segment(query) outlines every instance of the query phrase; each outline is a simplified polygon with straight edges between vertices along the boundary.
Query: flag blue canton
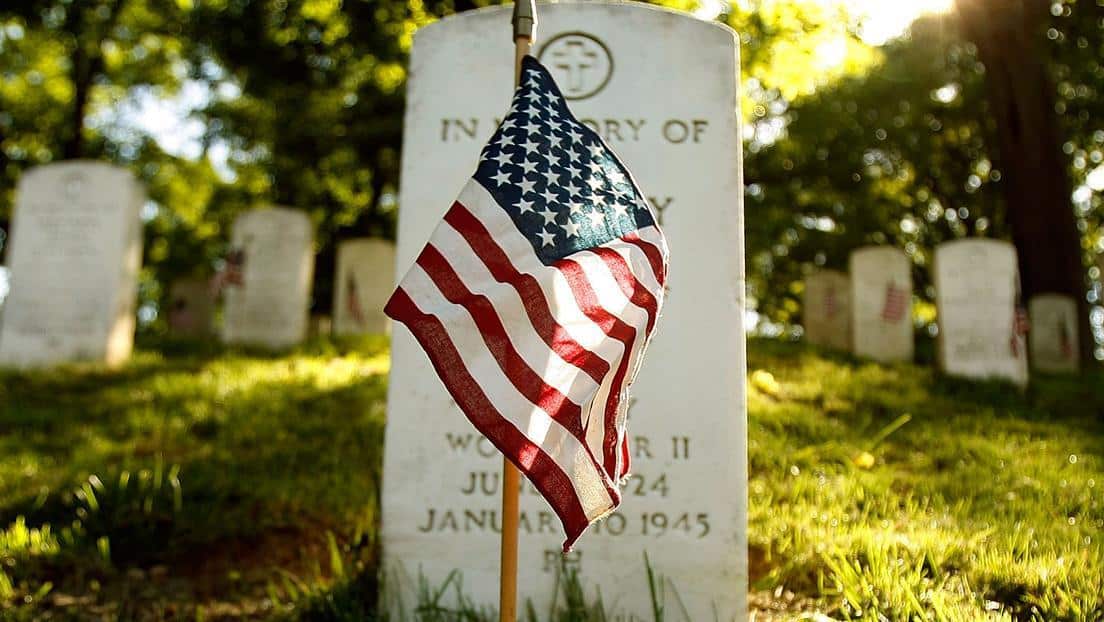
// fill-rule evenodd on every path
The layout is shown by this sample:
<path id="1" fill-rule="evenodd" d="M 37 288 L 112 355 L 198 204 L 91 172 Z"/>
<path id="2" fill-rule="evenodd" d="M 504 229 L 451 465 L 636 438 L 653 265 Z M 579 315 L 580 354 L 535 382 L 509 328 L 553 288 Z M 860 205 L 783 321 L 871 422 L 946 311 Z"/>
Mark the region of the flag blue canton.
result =
<path id="1" fill-rule="evenodd" d="M 487 189 L 529 241 L 539 259 L 547 266 L 581 250 L 596 247 L 655 223 L 645 199 L 622 164 L 596 133 L 573 116 L 549 72 L 530 55 L 523 60 L 521 84 L 515 92 L 511 109 L 484 150 L 474 179 Z"/>

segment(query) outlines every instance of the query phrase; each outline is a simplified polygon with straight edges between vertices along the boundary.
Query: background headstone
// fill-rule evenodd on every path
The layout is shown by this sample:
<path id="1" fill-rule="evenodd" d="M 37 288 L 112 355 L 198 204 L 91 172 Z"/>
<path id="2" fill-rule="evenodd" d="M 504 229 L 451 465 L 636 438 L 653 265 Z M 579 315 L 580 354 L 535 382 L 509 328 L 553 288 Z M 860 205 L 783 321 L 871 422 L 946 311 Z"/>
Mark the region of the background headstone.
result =
<path id="1" fill-rule="evenodd" d="M 176 336 L 198 338 L 211 336 L 213 330 L 214 302 L 209 281 L 202 279 L 183 279 L 172 283 L 169 290 L 167 314 L 170 333 Z"/>
<path id="2" fill-rule="evenodd" d="M 70 161 L 34 168 L 23 175 L 18 186 L 7 255 L 11 286 L 0 328 L 0 366 L 31 367 L 77 360 L 99 361 L 111 365 L 123 363 L 132 352 L 138 275 L 142 251 L 140 210 L 146 199 L 143 189 L 128 170 L 93 161 Z"/>
<path id="3" fill-rule="evenodd" d="M 10 279 L 9 277 L 10 273 L 5 265 L 0 265 L 0 317 L 1 319 L 5 301 L 9 292 L 10 286 Z"/>
<path id="4" fill-rule="evenodd" d="M 579 570 L 589 592 L 600 587 L 604 602 L 628 618 L 651 619 L 644 553 L 670 582 L 660 586 L 668 603 L 685 602 L 691 620 L 745 620 L 746 584 L 746 460 L 743 217 L 735 34 L 729 29 L 668 10 L 627 3 L 541 3 L 536 54 L 556 77 L 576 116 L 604 136 L 633 173 L 661 219 L 671 250 L 670 291 L 658 329 L 632 393 L 629 420 L 634 476 L 625 488 L 622 509 L 586 533 L 564 563 Z M 464 589 L 479 605 L 497 605 L 501 457 L 452 403 L 425 355 L 406 329 L 394 331 L 385 450 L 382 527 L 388 604 L 414 602 L 419 572 L 437 586 L 455 569 L 462 571 Z M 475 168 L 482 148 L 510 104 L 513 60 L 509 6 L 448 17 L 419 31 L 412 52 L 404 139 L 397 272 L 404 274 Z M 561 558 L 562 530 L 547 504 L 526 484 L 521 498 L 520 600 L 532 599 L 538 611 L 547 611 Z"/>
<path id="5" fill-rule="evenodd" d="M 331 315 L 321 314 L 312 314 L 309 319 L 308 335 L 312 338 L 321 337 L 325 337 L 333 335 L 333 321 Z"/>
<path id="6" fill-rule="evenodd" d="M 851 300 L 852 314 L 851 328 L 854 354 L 883 362 L 911 361 L 914 353 L 914 335 L 911 314 L 912 281 L 910 261 L 904 252 L 894 247 L 872 246 L 854 250 L 850 257 Z"/>
<path id="7" fill-rule="evenodd" d="M 382 334 L 389 332 L 390 322 L 382 310 L 394 289 L 395 261 L 395 245 L 387 240 L 371 238 L 344 241 L 338 245 L 333 307 L 334 331 L 336 335 L 349 335 L 375 333 Z"/>
<path id="8" fill-rule="evenodd" d="M 1015 248 L 1010 243 L 988 239 L 965 239 L 942 244 L 936 248 L 933 279 L 935 284 L 939 331 L 938 340 L 939 359 L 942 370 L 951 375 L 980 379 L 1001 378 L 1022 386 L 1028 382 L 1027 345 L 1017 320 L 1019 281 Z"/>
<path id="9" fill-rule="evenodd" d="M 1029 304 L 1030 326 L 1029 339 L 1032 365 L 1040 371 L 1053 372 L 1077 372 L 1079 368 L 1079 326 L 1076 301 L 1072 297 L 1054 294 L 1046 294 L 1033 297 Z"/>
<path id="10" fill-rule="evenodd" d="M 296 345 L 307 336 L 309 307 L 314 264 L 313 227 L 307 215 L 302 211 L 278 207 L 249 211 L 235 219 L 232 236 L 232 247 L 243 251 L 242 285 L 225 287 L 223 335 L 225 342 L 280 348 Z"/>
<path id="11" fill-rule="evenodd" d="M 843 351 L 851 351 L 851 284 L 848 274 L 833 270 L 819 270 L 806 277 L 805 281 L 802 313 L 805 340 L 810 344 L 837 349 Z"/>

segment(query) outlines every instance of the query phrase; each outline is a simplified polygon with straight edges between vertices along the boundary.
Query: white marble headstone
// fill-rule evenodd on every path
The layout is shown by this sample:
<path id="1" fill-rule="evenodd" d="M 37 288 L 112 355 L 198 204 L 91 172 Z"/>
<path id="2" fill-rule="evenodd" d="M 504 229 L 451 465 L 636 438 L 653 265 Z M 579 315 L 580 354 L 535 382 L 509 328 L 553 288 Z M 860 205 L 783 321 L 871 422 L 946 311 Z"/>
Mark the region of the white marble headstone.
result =
<path id="1" fill-rule="evenodd" d="M 1007 242 L 988 239 L 965 239 L 942 244 L 936 248 L 934 267 L 939 334 L 938 339 L 939 358 L 942 370 L 951 375 L 980 379 L 1005 379 L 1023 387 L 1028 382 L 1027 344 L 1022 329 L 1017 327 L 1019 280 L 1015 248 Z"/>
<path id="2" fill-rule="evenodd" d="M 847 274 L 833 270 L 819 270 L 806 277 L 805 281 L 803 303 L 803 323 L 805 340 L 811 344 L 846 351 L 851 350 L 851 283 Z"/>
<path id="3" fill-rule="evenodd" d="M 564 563 L 578 570 L 591 598 L 599 587 L 605 603 L 628 619 L 652 619 L 644 556 L 670 581 L 659 586 L 674 612 L 676 597 L 686 604 L 690 620 L 745 620 L 746 584 L 746 444 L 743 229 L 736 36 L 731 30 L 681 13 L 632 3 L 541 3 L 536 54 L 555 76 L 576 116 L 603 135 L 633 173 L 662 220 L 671 251 L 670 294 L 632 394 L 628 428 L 632 443 L 634 478 L 626 485 L 621 509 L 585 534 Z M 497 605 L 501 457 L 452 403 L 426 357 L 408 331 L 396 328 L 393 335 L 383 491 L 383 550 L 389 603 L 413 603 L 419 572 L 437 586 L 455 569 L 463 571 L 464 590 L 480 605 Z M 460 14 L 424 28 L 414 37 L 404 137 L 397 271 L 404 274 L 477 165 L 479 153 L 509 105 L 514 77 L 509 6 Z M 547 612 L 561 558 L 562 530 L 547 504 L 526 484 L 521 498 L 520 598 Z"/>
<path id="4" fill-rule="evenodd" d="M 914 353 L 914 336 L 911 315 L 912 282 L 910 261 L 903 251 L 890 246 L 871 246 L 854 250 L 850 257 L 851 298 L 852 316 L 851 328 L 854 354 L 883 362 L 911 361 Z"/>
<path id="5" fill-rule="evenodd" d="M 1048 372 L 1077 372 L 1079 368 L 1079 326 L 1076 300 L 1069 296 L 1052 294 L 1034 296 L 1029 303 L 1030 325 L 1029 339 L 1032 362 L 1035 369 Z"/>
<path id="6" fill-rule="evenodd" d="M 135 324 L 135 307 L 142 246 L 140 210 L 146 199 L 144 190 L 128 170 L 93 161 L 70 161 L 33 168 L 22 176 L 17 191 L 7 258 L 11 274 L 11 289 L 0 325 L 0 366 L 33 367 L 78 360 L 98 361 L 111 365 L 123 363 L 131 354 Z"/>
<path id="7" fill-rule="evenodd" d="M 341 242 L 338 246 L 333 305 L 333 327 L 336 335 L 384 334 L 390 331 L 390 321 L 383 312 L 383 308 L 394 289 L 395 261 L 395 245 L 390 241 L 374 238 L 363 238 Z"/>
<path id="8" fill-rule="evenodd" d="M 177 336 L 199 338 L 212 335 L 214 312 L 214 301 L 209 282 L 203 279 L 181 279 L 171 284 L 167 301 L 167 307 L 163 312 L 167 314 L 170 332 Z"/>
<path id="9" fill-rule="evenodd" d="M 262 346 L 270 348 L 286 348 L 300 343 L 307 335 L 309 306 L 314 265 L 313 226 L 308 216 L 300 210 L 273 207 L 250 211 L 238 217 L 233 225 L 232 248 L 243 251 L 242 285 L 225 287 L 223 338 L 228 343 Z"/>

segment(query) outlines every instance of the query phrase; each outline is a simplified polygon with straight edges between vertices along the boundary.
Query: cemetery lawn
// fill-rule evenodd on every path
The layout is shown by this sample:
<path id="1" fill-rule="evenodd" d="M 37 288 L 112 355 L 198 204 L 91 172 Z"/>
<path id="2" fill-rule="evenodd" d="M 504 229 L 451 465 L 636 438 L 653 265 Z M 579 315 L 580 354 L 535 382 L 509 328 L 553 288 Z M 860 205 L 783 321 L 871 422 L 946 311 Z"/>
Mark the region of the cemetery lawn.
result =
<path id="1" fill-rule="evenodd" d="M 266 619 L 371 620 L 376 598 L 377 517 L 388 355 L 384 339 L 360 341 L 315 342 L 288 355 L 272 356 L 176 342 L 146 343 L 126 367 L 115 372 L 80 366 L 45 372 L 0 374 L 0 619 L 211 620 Z M 879 366 L 779 342 L 753 341 L 749 344 L 750 559 L 754 620 L 845 619 L 928 620 L 1104 620 L 1104 374 L 1077 379 L 1041 378 L 1024 396 L 1006 386 L 944 380 L 924 366 Z M 472 619 L 458 613 L 426 616 L 434 620 Z M 560 620 L 603 619 L 566 614 Z M 587 595 L 596 587 L 583 579 Z"/>

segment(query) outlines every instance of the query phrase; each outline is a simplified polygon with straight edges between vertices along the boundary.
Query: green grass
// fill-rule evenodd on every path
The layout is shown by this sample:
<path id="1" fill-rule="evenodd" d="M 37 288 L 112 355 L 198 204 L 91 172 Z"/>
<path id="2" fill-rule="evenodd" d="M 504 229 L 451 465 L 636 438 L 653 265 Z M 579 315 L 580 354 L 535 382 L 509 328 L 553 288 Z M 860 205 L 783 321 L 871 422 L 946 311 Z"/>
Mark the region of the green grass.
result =
<path id="1" fill-rule="evenodd" d="M 0 611 L 31 618 L 47 609 L 155 619 L 272 614 L 282 603 L 307 592 L 287 588 L 304 582 L 327 587 L 332 579 L 330 534 L 353 574 L 374 565 L 377 500 L 388 361 L 386 341 L 378 338 L 339 344 L 320 343 L 283 357 L 170 343 L 158 344 L 163 351 L 143 350 L 121 371 L 107 371 L 89 366 L 0 376 L 0 527 L 24 518 L 29 526 L 49 525 L 63 544 L 44 551 L 0 546 L 0 569 L 14 587 L 0 590 Z"/>
<path id="2" fill-rule="evenodd" d="M 1098 373 L 1081 379 L 1040 378 L 1025 396 L 1005 385 L 948 380 L 915 366 L 887 367 L 821 355 L 798 346 L 753 342 L 750 367 L 773 372 L 779 386 L 750 389 L 750 529 L 755 587 L 809 600 L 833 618 L 965 620 L 986 619 L 1039 620 L 1100 620 L 1104 618 L 1104 380 Z"/>
<path id="3" fill-rule="evenodd" d="M 378 490 L 388 360 L 385 340 L 316 342 L 281 357 L 175 342 L 146 343 L 123 370 L 108 371 L 89 366 L 0 375 L 0 620 L 75 619 L 162 620 L 363 620 L 372 618 L 379 588 L 376 578 Z M 836 619 L 933 620 L 1104 620 L 1104 376 L 1098 373 L 1075 379 L 1041 378 L 1025 395 L 1002 385 L 947 380 L 922 367 L 874 365 L 777 342 L 752 341 L 748 369 L 759 372 L 749 388 L 752 600 L 758 621 L 811 619 L 817 613 Z M 605 620 L 612 614 L 582 595 L 595 593 L 597 578 L 563 576 L 558 612 L 528 612 L 527 620 Z M 453 584 L 425 586 L 417 614 L 423 620 L 484 620 Z"/>

